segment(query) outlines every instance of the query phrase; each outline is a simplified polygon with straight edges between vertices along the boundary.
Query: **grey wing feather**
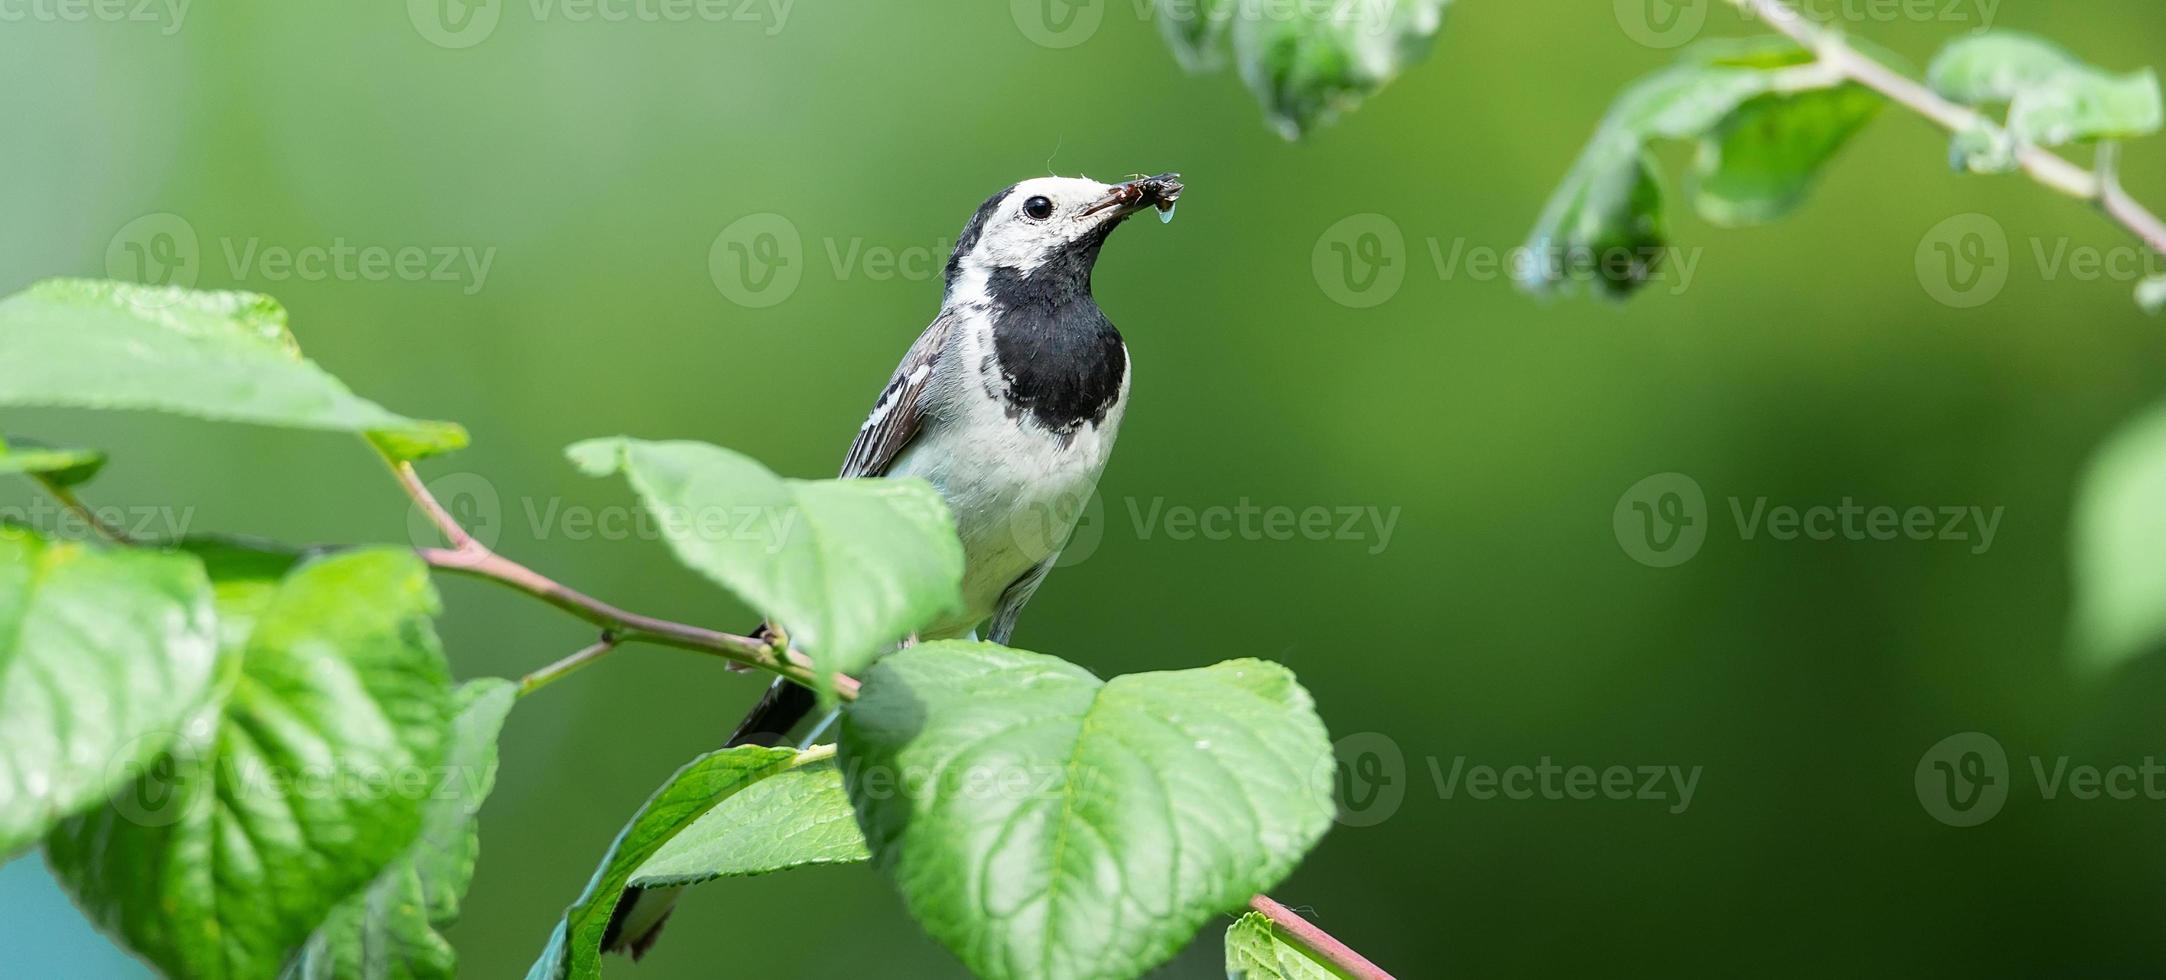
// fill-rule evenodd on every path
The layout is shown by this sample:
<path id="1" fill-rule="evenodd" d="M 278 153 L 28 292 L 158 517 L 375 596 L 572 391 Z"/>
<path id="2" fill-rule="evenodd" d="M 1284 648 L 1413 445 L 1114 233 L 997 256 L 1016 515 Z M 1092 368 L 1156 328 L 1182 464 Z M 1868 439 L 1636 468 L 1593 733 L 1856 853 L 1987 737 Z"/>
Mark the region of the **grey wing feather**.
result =
<path id="1" fill-rule="evenodd" d="M 875 477 L 884 475 L 900 453 L 917 434 L 924 419 L 925 406 L 923 396 L 952 333 L 953 322 L 944 312 L 922 333 L 903 358 L 851 446 L 840 473 L 841 478 Z"/>
<path id="2" fill-rule="evenodd" d="M 1060 557 L 1057 552 L 1039 563 L 1009 586 L 1002 594 L 988 623 L 986 639 L 997 644 L 1007 644 L 1023 609 Z"/>

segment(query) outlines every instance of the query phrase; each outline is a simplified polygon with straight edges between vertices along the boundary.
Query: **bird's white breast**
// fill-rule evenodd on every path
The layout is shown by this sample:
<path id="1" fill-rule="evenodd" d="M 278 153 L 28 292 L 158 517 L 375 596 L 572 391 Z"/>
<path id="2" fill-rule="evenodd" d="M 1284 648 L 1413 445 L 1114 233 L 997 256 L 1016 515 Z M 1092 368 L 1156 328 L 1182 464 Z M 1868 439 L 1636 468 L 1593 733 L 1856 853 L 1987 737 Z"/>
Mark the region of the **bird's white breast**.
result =
<path id="1" fill-rule="evenodd" d="M 921 634 L 926 639 L 966 633 L 991 614 L 1005 589 L 1065 544 L 1109 457 L 1125 407 L 1130 378 L 1124 370 L 1119 395 L 1100 423 L 1083 422 L 1071 433 L 1057 433 L 1038 424 L 1025 413 L 1016 418 L 990 393 L 999 390 L 996 361 L 991 355 L 990 331 L 976 318 L 958 331 L 948 355 L 961 369 L 945 373 L 944 383 L 927 392 L 927 413 L 920 433 L 889 470 L 889 475 L 924 478 L 940 491 L 955 515 L 966 554 L 965 615 Z"/>

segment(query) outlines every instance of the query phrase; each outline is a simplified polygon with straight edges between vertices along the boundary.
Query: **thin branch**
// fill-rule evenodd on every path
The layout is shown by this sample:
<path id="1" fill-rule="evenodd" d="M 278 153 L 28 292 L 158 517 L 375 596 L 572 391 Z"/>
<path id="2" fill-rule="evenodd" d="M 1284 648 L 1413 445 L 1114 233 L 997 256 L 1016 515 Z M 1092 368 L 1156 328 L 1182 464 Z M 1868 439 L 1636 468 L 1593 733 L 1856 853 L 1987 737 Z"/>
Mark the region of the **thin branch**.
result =
<path id="1" fill-rule="evenodd" d="M 454 549 L 463 550 L 481 546 L 433 496 L 410 462 L 396 459 L 378 447 L 379 453 L 408 496 L 427 516 Z"/>
<path id="2" fill-rule="evenodd" d="M 1280 903 L 1261 893 L 1251 899 L 1249 907 L 1270 919 L 1282 937 L 1291 941 L 1327 964 L 1350 980 L 1395 980 L 1391 975 L 1342 942 Z"/>
<path id="3" fill-rule="evenodd" d="M 33 478 L 43 489 L 66 509 L 80 520 L 95 534 L 106 541 L 117 544 L 130 544 L 135 543 L 125 532 L 106 523 L 67 486 L 43 474 L 32 474 Z"/>
<path id="4" fill-rule="evenodd" d="M 605 629 L 596 642 L 556 662 L 528 674 L 520 681 L 517 695 L 523 697 L 564 677 L 591 663 L 610 651 L 622 640 L 614 631 Z"/>
<path id="5" fill-rule="evenodd" d="M 410 463 L 383 456 L 405 493 L 435 524 L 453 548 L 419 548 L 416 553 L 433 567 L 495 581 L 537 598 L 609 631 L 616 640 L 580 662 L 581 666 L 623 643 L 641 642 L 714 654 L 742 665 L 771 672 L 807 686 L 817 686 L 818 672 L 812 660 L 801 652 L 761 640 L 634 613 L 591 597 L 499 554 L 471 536 L 436 499 Z M 830 684 L 841 698 L 854 698 L 859 684 L 855 679 L 836 673 Z"/>
<path id="6" fill-rule="evenodd" d="M 809 657 L 796 650 L 780 650 L 760 640 L 631 612 L 587 595 L 477 544 L 465 549 L 423 548 L 417 552 L 424 561 L 437 569 L 494 581 L 539 599 L 595 625 L 612 630 L 621 643 L 640 642 L 712 654 L 741 665 L 771 672 L 808 686 L 816 684 L 817 670 Z M 859 686 L 855 679 L 838 673 L 830 680 L 839 697 L 853 699 Z"/>
<path id="7" fill-rule="evenodd" d="M 1783 0 L 1729 0 L 1733 4 L 1815 53 L 1819 60 L 1849 78 L 1890 98 L 1952 133 L 2001 129 L 1997 123 L 1972 109 L 1947 100 L 1929 88 L 1848 45 L 1839 33 L 1811 23 Z M 2096 204 L 2108 217 L 2139 238 L 2155 252 L 2166 254 L 2166 223 L 2112 182 L 2049 150 L 2023 142 L 2013 150 L 2017 164 L 2041 184 L 2072 197 Z"/>

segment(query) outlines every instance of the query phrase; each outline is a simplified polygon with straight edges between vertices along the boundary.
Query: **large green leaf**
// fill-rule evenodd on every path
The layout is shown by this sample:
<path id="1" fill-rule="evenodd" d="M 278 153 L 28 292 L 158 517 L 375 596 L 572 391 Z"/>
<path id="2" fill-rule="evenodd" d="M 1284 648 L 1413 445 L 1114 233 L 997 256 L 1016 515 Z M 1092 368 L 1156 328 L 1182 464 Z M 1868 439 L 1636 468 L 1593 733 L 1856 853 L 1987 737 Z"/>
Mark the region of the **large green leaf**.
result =
<path id="1" fill-rule="evenodd" d="M 2077 663 L 2089 671 L 2104 671 L 2140 655 L 2166 649 L 2166 404 L 2152 409 L 2116 433 L 2096 453 L 2078 484 L 2072 535 L 2074 586 L 2074 641 Z"/>
<path id="2" fill-rule="evenodd" d="M 199 562 L 188 556 L 154 552 L 93 550 L 78 544 L 50 542 L 23 528 L 0 527 L 0 860 L 38 838 L 62 818 L 102 800 L 163 751 L 185 719 L 211 696 L 218 648 L 211 587 Z"/>
<path id="3" fill-rule="evenodd" d="M 495 782 L 498 733 L 517 696 L 517 684 L 494 678 L 468 682 L 457 692 L 458 708 L 442 775 L 424 810 L 422 830 L 414 845 L 363 891 L 338 906 L 284 971 L 285 980 L 449 980 L 457 975 L 456 951 L 436 930 L 455 921 L 480 849 L 475 817 Z"/>
<path id="4" fill-rule="evenodd" d="M 1280 939 L 1271 920 L 1257 911 L 1244 914 L 1227 932 L 1224 941 L 1226 970 L 1229 980 L 1338 980 L 1339 974 L 1311 956 L 1303 949 Z"/>
<path id="5" fill-rule="evenodd" d="M 388 452 L 406 459 L 463 447 L 467 435 L 456 424 L 406 419 L 352 393 L 345 385 L 302 356 L 286 326 L 286 312 L 269 297 L 240 292 L 205 292 L 92 280 L 48 280 L 0 301 L 0 405 L 156 410 L 218 420 L 365 434 Z"/>
<path id="6" fill-rule="evenodd" d="M 1332 820 L 1331 747 L 1307 695 L 1282 666 L 1246 659 L 1200 669 L 1128 675 L 1105 682 L 1062 660 L 987 644 L 939 641 L 902 650 L 876 663 L 843 718 L 842 769 L 876 863 L 895 880 L 915 917 L 980 977 L 1050 979 L 1132 977 L 1175 954 L 1205 922 L 1281 881 Z"/>
<path id="7" fill-rule="evenodd" d="M 63 487 L 79 485 L 93 478 L 106 462 L 105 454 L 94 450 L 45 447 L 19 439 L 12 442 L 0 439 L 0 472 L 30 475 Z"/>
<path id="8" fill-rule="evenodd" d="M 1528 259 L 1515 269 L 1523 286 L 1542 293 L 1584 287 L 1614 298 L 1627 297 L 1656 275 L 1669 243 L 1663 191 L 1649 145 L 1662 139 L 1698 142 L 1694 201 L 1703 216 L 1720 224 L 1743 224 L 1780 218 L 1802 201 L 1820 169 L 1881 104 L 1880 96 L 1812 65 L 1810 54 L 1782 37 L 1708 41 L 1688 50 L 1678 64 L 1634 83 L 1618 98 L 1544 210 L 1528 242 Z"/>
<path id="9" fill-rule="evenodd" d="M 629 884 L 644 888 L 688 886 L 719 878 L 759 875 L 806 866 L 860 862 L 869 857 L 836 762 L 830 758 L 771 776 L 730 797 L 701 816 L 639 866 Z"/>
<path id="10" fill-rule="evenodd" d="M 2017 141 L 2045 147 L 2078 141 L 2131 138 L 2156 132 L 2165 118 L 2157 76 L 2149 69 L 2117 76 L 2085 64 L 2049 42 L 2020 32 L 1992 32 L 1963 37 L 1946 46 L 1928 69 L 1928 84 L 1948 99 L 1975 107 L 2007 106 L 2006 127 Z M 1958 156 L 1973 155 L 1959 144 Z"/>
<path id="11" fill-rule="evenodd" d="M 528 974 L 529 980 L 592 980 L 600 976 L 599 948 L 619 899 L 636 869 L 701 816 L 748 787 L 796 767 L 831 757 L 832 749 L 799 750 L 746 745 L 719 750 L 701 756 L 684 766 L 640 808 L 615 839 L 585 889 L 559 922 L 543 952 Z"/>
<path id="12" fill-rule="evenodd" d="M 273 585 L 272 577 L 291 557 L 207 546 L 231 679 L 224 696 L 186 723 L 163 759 L 103 806 L 63 823 L 47 840 L 48 861 L 91 919 L 168 974 L 210 980 L 270 978 L 332 910 L 412 846 L 444 759 L 453 703 L 447 668 L 429 620 L 438 606 L 424 566 L 408 552 L 387 549 L 350 552 L 301 565 Z"/>
<path id="13" fill-rule="evenodd" d="M 822 669 L 823 682 L 829 672 L 857 673 L 879 652 L 959 606 L 963 556 L 951 516 L 938 494 L 920 480 L 784 480 L 745 456 L 708 444 L 611 438 L 578 443 L 567 452 L 591 476 L 624 471 L 680 561 L 728 589 L 788 629 L 793 644 L 809 652 Z"/>
<path id="14" fill-rule="evenodd" d="M 1353 108 L 1427 53 L 1440 27 L 1447 0 L 1365 0 L 1361 2 L 1288 2 L 1284 0 L 1196 0 L 1188 4 L 1159 0 L 1165 37 L 1183 64 L 1197 71 L 1219 65 L 1218 47 L 1228 35 L 1239 74 L 1263 106 L 1268 119 L 1287 139 L 1295 138 Z"/>

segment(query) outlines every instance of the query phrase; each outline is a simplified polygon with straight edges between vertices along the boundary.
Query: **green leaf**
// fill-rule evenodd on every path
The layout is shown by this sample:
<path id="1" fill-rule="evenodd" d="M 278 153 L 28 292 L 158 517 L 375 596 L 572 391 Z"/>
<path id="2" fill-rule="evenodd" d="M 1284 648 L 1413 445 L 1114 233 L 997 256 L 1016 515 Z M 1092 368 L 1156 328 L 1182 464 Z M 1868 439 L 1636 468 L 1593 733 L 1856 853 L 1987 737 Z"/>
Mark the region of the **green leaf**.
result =
<path id="1" fill-rule="evenodd" d="M 698 442 L 650 442 L 620 437 L 582 442 L 567 450 L 576 465 L 595 477 L 622 471 L 658 522 L 676 557 L 788 629 L 793 644 L 807 651 L 820 666 L 823 683 L 830 672 L 857 673 L 881 651 L 959 607 L 963 557 L 953 520 L 938 494 L 920 480 L 783 480 L 741 454 Z"/>
<path id="2" fill-rule="evenodd" d="M 414 458 L 459 448 L 466 443 L 465 431 L 453 423 L 408 420 L 350 392 L 342 383 L 302 356 L 287 329 L 285 311 L 268 297 L 240 292 L 205 292 L 92 280 L 47 280 L 0 302 L 0 405 L 153 410 L 213 419 L 296 428 L 362 433 L 397 458 Z"/>
<path id="3" fill-rule="evenodd" d="M 1264 107 L 1268 120 L 1290 140 L 1350 110 L 1428 52 L 1440 27 L 1447 0 L 1384 0 L 1320 3 L 1279 0 L 1229 0 L 1237 5 L 1231 15 L 1231 45 L 1239 74 Z M 1185 28 L 1169 25 L 1170 34 Z"/>
<path id="4" fill-rule="evenodd" d="M 449 942 L 435 930 L 456 920 L 480 847 L 475 817 L 495 782 L 498 734 L 517 696 L 517 684 L 493 678 L 468 682 L 457 691 L 457 709 L 442 775 L 423 812 L 422 832 L 412 847 L 363 891 L 338 906 L 281 975 L 287 980 L 445 980 L 456 977 L 457 955 Z"/>
<path id="5" fill-rule="evenodd" d="M 94 477 L 106 462 L 105 454 L 96 450 L 51 448 L 16 439 L 11 443 L 7 440 L 0 440 L 0 473 L 14 473 L 34 476 L 62 487 L 70 487 L 87 482 Z"/>
<path id="6" fill-rule="evenodd" d="M 1228 928 L 1225 938 L 1226 972 L 1229 980 L 1337 980 L 1338 974 L 1320 961 L 1310 956 L 1306 950 L 1282 940 L 1268 917 L 1258 912 L 1248 912 Z"/>
<path id="7" fill-rule="evenodd" d="M 861 862 L 869 858 L 836 762 L 829 758 L 780 773 L 749 786 L 706 812 L 638 867 L 629 884 L 644 888 L 688 886 L 719 878 L 759 875 L 807 866 Z"/>
<path id="8" fill-rule="evenodd" d="M 2074 653 L 2079 667 L 2100 674 L 2139 656 L 2166 648 L 2166 547 L 2166 427 L 2166 404 L 2149 410 L 2113 435 L 2095 454 L 2078 484 L 2072 533 L 2074 588 Z"/>
<path id="9" fill-rule="evenodd" d="M 981 978 L 1132 977 L 1175 954 L 1205 922 L 1280 882 L 1332 821 L 1331 746 L 1308 696 L 1283 667 L 1244 659 L 1201 669 L 1128 675 L 1105 682 L 1062 660 L 987 644 L 948 641 L 906 648 L 875 663 L 843 717 L 842 770 L 875 861 L 898 885 L 915 918 Z"/>
<path id="10" fill-rule="evenodd" d="M 48 861 L 91 920 L 168 974 L 210 980 L 272 977 L 327 915 L 413 845 L 445 754 L 453 704 L 447 669 L 430 622 L 438 604 L 423 564 L 407 551 L 387 549 L 353 551 L 298 566 L 273 586 L 271 577 L 291 556 L 254 554 L 230 544 L 202 545 L 215 580 L 228 677 L 223 696 L 184 724 L 163 758 L 103 806 L 63 823 L 47 840 Z"/>
<path id="11" fill-rule="evenodd" d="M 600 976 L 599 948 L 615 908 L 635 870 L 701 816 L 747 788 L 799 765 L 809 764 L 831 756 L 831 749 L 799 750 L 746 745 L 714 751 L 698 757 L 677 772 L 640 809 L 618 835 L 581 895 L 567 910 L 544 951 L 528 974 L 529 980 L 592 980 Z"/>
<path id="12" fill-rule="evenodd" d="M 183 721 L 211 696 L 218 650 L 211 589 L 200 563 L 186 556 L 134 550 L 98 551 L 79 544 L 50 542 L 25 529 L 0 527 L 0 860 L 36 840 L 61 819 L 100 802 L 164 750 Z"/>
<path id="13" fill-rule="evenodd" d="M 1695 203 L 1704 217 L 1719 224 L 1746 224 L 1779 218 L 1801 203 L 1820 169 L 1881 104 L 1878 96 L 1813 64 L 1810 53 L 1782 37 L 1707 41 L 1688 49 L 1679 63 L 1634 83 L 1617 100 L 1544 210 L 1527 244 L 1528 258 L 1514 270 L 1523 287 L 1542 294 L 1584 287 L 1611 298 L 1626 298 L 1655 276 L 1670 244 L 1661 181 L 1649 146 L 1660 139 L 1698 142 Z"/>
<path id="14" fill-rule="evenodd" d="M 1740 226 L 1768 222 L 1783 217 L 1803 203 L 1825 164 L 1880 111 L 1886 100 L 1862 85 L 1844 84 L 1832 88 L 1752 97 L 1723 119 L 1700 145 L 1695 204 L 1701 215 L 1717 225 Z"/>
<path id="15" fill-rule="evenodd" d="M 1184 69 L 1197 73 L 1216 71 L 1224 67 L 1227 57 L 1228 29 L 1240 0 L 1155 0 L 1155 11 L 1163 37 Z"/>
<path id="16" fill-rule="evenodd" d="M 2083 63 L 2048 41 L 2020 32 L 1990 32 L 1961 38 L 1946 46 L 1928 69 L 1928 82 L 1934 90 L 1953 101 L 1977 107 L 2007 106 L 2006 127 L 2018 142 L 2050 147 L 2072 142 L 2131 138 L 2156 132 L 2166 118 L 2156 74 L 2149 69 L 2115 76 Z M 1967 158 L 1970 151 L 1959 145 L 1957 155 Z"/>

